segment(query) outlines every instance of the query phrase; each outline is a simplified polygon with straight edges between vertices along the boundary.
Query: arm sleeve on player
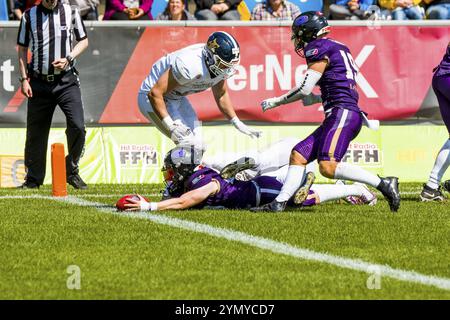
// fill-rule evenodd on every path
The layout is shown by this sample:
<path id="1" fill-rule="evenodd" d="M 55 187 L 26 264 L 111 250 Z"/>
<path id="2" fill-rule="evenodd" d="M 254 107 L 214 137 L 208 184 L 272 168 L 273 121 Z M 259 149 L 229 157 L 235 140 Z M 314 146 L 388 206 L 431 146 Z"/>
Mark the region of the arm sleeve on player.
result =
<path id="1" fill-rule="evenodd" d="M 308 95 L 311 94 L 313 89 L 320 79 L 323 74 L 314 70 L 308 69 L 305 74 L 305 76 L 301 83 L 301 85 L 292 89 L 287 93 L 279 98 L 281 104 L 287 104 L 299 100 Z"/>

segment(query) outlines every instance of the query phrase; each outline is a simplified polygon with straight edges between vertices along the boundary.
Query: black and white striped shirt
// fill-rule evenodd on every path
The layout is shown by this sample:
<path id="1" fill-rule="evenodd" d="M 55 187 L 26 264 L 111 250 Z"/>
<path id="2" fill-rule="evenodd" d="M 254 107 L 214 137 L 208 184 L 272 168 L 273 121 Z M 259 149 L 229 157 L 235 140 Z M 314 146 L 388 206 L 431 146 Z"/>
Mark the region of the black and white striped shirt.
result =
<path id="1" fill-rule="evenodd" d="M 28 48 L 31 42 L 32 57 L 29 67 L 29 71 L 33 71 L 45 75 L 57 74 L 61 71 L 54 69 L 52 62 L 57 59 L 66 57 L 72 49 L 74 35 L 77 42 L 87 38 L 86 30 L 78 9 L 62 3 L 58 1 L 57 7 L 53 10 L 46 9 L 42 4 L 32 7 L 23 14 L 20 24 L 18 35 L 17 44 Z"/>

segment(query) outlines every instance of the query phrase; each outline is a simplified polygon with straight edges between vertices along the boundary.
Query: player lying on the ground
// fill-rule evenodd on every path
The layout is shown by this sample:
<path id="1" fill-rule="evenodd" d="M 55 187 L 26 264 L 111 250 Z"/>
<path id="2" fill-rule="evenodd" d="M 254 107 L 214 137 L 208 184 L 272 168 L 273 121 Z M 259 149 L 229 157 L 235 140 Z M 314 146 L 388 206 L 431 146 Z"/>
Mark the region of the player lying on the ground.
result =
<path id="1" fill-rule="evenodd" d="M 231 209 L 247 209 L 253 206 L 269 203 L 277 196 L 282 186 L 281 182 L 274 176 L 260 176 L 248 181 L 241 181 L 234 179 L 223 179 L 218 172 L 210 168 L 201 166 L 201 151 L 191 147 L 175 147 L 165 157 L 163 170 L 166 181 L 171 181 L 173 189 L 178 191 L 180 196 L 158 202 L 148 202 L 139 194 L 139 200 L 129 199 L 126 205 L 128 211 L 144 211 L 169 210 L 209 207 L 223 207 Z M 314 180 L 314 173 L 308 172 L 306 184 L 298 190 L 301 196 L 296 194 L 297 198 L 304 198 L 300 206 L 309 206 L 346 197 L 351 195 L 361 197 L 367 203 L 372 204 L 376 203 L 376 197 L 363 185 L 312 185 Z M 291 200 L 288 205 L 294 205 Z"/>
<path id="2" fill-rule="evenodd" d="M 234 152 L 222 153 L 216 156 L 210 156 L 203 154 L 201 165 L 207 167 L 214 169 L 219 172 L 222 178 L 235 178 L 242 181 L 247 181 L 262 175 L 275 177 L 280 183 L 284 183 L 287 173 L 290 153 L 293 148 L 298 142 L 298 138 L 290 137 L 286 137 L 260 150 L 247 150 L 243 152 Z M 163 192 L 162 200 L 181 195 L 175 192 L 171 183 L 166 181 L 167 186 Z M 364 204 L 365 200 L 358 197 L 350 195 L 345 198 L 346 202 L 354 204 Z M 316 168 L 316 162 L 311 162 L 306 167 L 306 172 L 313 172 Z"/>

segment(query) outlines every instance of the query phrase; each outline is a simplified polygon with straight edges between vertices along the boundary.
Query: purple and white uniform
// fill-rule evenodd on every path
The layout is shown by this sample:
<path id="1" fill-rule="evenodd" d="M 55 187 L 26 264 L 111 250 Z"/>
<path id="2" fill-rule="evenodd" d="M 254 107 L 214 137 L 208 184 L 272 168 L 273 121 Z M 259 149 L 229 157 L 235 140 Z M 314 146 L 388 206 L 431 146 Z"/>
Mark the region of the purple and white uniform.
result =
<path id="1" fill-rule="evenodd" d="M 316 160 L 334 160 L 339 162 L 345 154 L 350 143 L 358 134 L 363 124 L 362 112 L 358 106 L 358 96 L 356 80 L 358 69 L 348 48 L 342 43 L 326 38 L 319 38 L 307 44 L 305 48 L 305 56 L 308 64 L 324 60 L 328 61 L 327 67 L 318 83 L 321 89 L 323 105 L 326 118 L 320 127 L 304 140 L 297 144 L 293 149 L 300 153 L 308 162 Z"/>
<path id="2" fill-rule="evenodd" d="M 241 181 L 233 179 L 223 179 L 215 170 L 205 167 L 196 171 L 191 175 L 186 183 L 186 187 L 185 192 L 197 189 L 202 187 L 215 180 L 220 186 L 219 191 L 215 194 L 208 197 L 204 202 L 196 207 L 201 208 L 205 206 L 216 207 L 223 207 L 233 209 L 247 209 L 251 207 L 262 205 L 272 202 L 279 193 L 283 185 L 275 178 L 268 176 L 260 176 L 248 181 Z M 304 205 L 311 205 L 315 203 L 311 203 L 311 199 L 308 199 Z"/>
<path id="3" fill-rule="evenodd" d="M 433 89 L 437 97 L 439 104 L 441 114 L 450 136 L 450 42 L 445 54 L 441 62 L 435 70 L 432 82 Z"/>

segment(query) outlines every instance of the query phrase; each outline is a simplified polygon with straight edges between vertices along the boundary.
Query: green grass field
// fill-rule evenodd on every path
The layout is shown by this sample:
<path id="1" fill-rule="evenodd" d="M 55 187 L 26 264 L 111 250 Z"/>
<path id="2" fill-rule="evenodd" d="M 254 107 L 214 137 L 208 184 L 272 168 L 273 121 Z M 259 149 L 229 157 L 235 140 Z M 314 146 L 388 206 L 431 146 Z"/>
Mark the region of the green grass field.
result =
<path id="1" fill-rule="evenodd" d="M 382 199 L 373 207 L 333 203 L 302 210 L 291 211 L 280 214 L 256 214 L 245 211 L 219 210 L 195 210 L 180 212 L 170 211 L 151 214 L 119 214 L 108 208 L 123 194 L 138 192 L 156 200 L 160 185 L 91 185 L 88 191 L 75 191 L 69 188 L 70 199 L 55 201 L 50 198 L 50 187 L 41 188 L 40 191 L 0 189 L 1 216 L 0 221 L 0 299 L 309 299 L 450 299 L 450 203 L 420 203 L 418 196 L 421 188 L 420 184 L 400 184 L 403 200 L 400 211 L 396 214 L 389 212 L 387 203 Z M 352 267 L 344 268 L 330 262 L 296 256 L 285 247 L 312 250 L 314 256 L 324 253 L 338 257 L 347 258 L 355 264 L 360 260 L 371 264 L 386 265 L 397 270 L 398 276 L 390 277 L 382 272 L 381 277 Z M 74 276 L 66 271 L 71 264 L 77 266 L 81 273 L 79 278 L 80 290 L 69 290 L 66 282 Z M 379 289 L 368 289 L 367 278 L 379 280 Z M 436 285 L 413 280 L 424 276 L 442 285 Z M 272 247 L 282 245 L 279 250 L 261 248 L 259 244 L 268 242 Z M 419 274 L 402 281 L 398 278 L 412 272 Z M 225 236 L 217 233 L 218 228 L 241 232 L 224 232 Z M 185 224 L 186 220 L 202 224 Z"/>

